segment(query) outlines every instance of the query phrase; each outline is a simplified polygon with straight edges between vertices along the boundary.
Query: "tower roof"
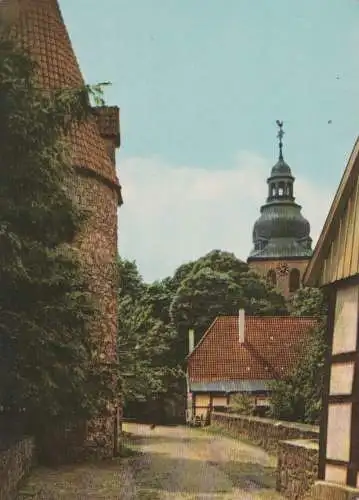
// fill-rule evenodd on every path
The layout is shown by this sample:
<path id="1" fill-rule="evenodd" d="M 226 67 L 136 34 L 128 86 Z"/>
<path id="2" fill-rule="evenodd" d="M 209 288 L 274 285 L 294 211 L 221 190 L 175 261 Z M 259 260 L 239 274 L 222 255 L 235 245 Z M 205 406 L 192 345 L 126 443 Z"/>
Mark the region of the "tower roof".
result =
<path id="1" fill-rule="evenodd" d="M 295 203 L 293 184 L 294 180 L 290 167 L 284 160 L 282 151 L 283 145 L 282 140 L 284 133 L 282 128 L 284 123 L 277 119 L 279 144 L 279 157 L 277 163 L 273 166 L 270 176 L 267 181 L 269 190 L 266 202 L 261 208 L 261 215 L 254 224 L 253 233 L 253 241 L 254 247 L 250 253 L 249 260 L 279 258 L 308 258 L 312 255 L 310 232 L 310 223 L 301 215 L 301 207 Z"/>
<path id="2" fill-rule="evenodd" d="M 271 177 L 292 176 L 292 174 L 290 166 L 285 162 L 283 158 L 282 158 L 278 160 L 278 161 L 272 168 L 271 173 Z"/>
<path id="3" fill-rule="evenodd" d="M 271 177 L 292 176 L 291 170 L 288 164 L 284 161 L 283 152 L 283 137 L 285 133 L 283 129 L 283 121 L 277 120 L 276 123 L 279 129 L 278 132 L 277 137 L 279 140 L 279 155 L 277 163 L 273 167 L 271 171 Z"/>
<path id="4" fill-rule="evenodd" d="M 38 63 L 37 75 L 39 86 L 45 90 L 80 87 L 85 83 L 66 28 L 57 0 L 0 0 L 0 14 L 7 16 L 11 15 L 10 21 L 13 26 L 13 35 L 29 53 L 32 58 Z M 119 187 L 119 183 L 116 175 L 115 168 L 106 149 L 105 143 L 101 137 L 95 118 L 90 118 L 87 122 L 73 129 L 70 139 L 72 154 L 72 161 L 74 166 L 88 169 L 113 185 Z"/>

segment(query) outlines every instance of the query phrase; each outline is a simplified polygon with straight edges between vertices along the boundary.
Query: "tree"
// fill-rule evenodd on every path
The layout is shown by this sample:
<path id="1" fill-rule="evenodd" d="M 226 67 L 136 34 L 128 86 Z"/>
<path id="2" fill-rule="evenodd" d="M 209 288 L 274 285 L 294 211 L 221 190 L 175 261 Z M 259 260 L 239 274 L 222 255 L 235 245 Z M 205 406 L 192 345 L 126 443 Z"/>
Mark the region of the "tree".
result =
<path id="1" fill-rule="evenodd" d="M 255 273 L 249 269 L 248 265 L 236 258 L 234 254 L 215 250 L 200 258 L 191 266 L 187 265 L 188 272 L 184 275 L 170 305 L 170 316 L 177 330 L 182 347 L 179 351 L 182 358 L 187 354 L 187 330 L 193 327 L 197 343 L 216 316 L 223 315 L 237 315 L 239 308 L 244 308 L 247 314 L 260 315 L 287 314 L 284 297 L 277 292 Z"/>
<path id="2" fill-rule="evenodd" d="M 290 305 L 291 316 L 312 316 L 318 318 L 318 325 L 303 342 L 301 355 L 294 370 L 285 380 L 275 381 L 272 385 L 271 401 L 272 407 L 270 413 L 275 418 L 298 421 L 309 423 L 318 423 L 320 418 L 322 405 L 323 379 L 325 358 L 327 350 L 326 331 L 326 323 L 327 303 L 325 295 L 319 289 L 311 288 L 302 288 L 292 297 Z"/>
<path id="3" fill-rule="evenodd" d="M 143 281 L 143 279 L 139 272 L 137 265 L 135 261 L 131 261 L 118 257 L 119 285 L 119 298 L 130 296 L 134 300 L 139 300 L 143 297 L 146 290 L 146 286 Z"/>
<path id="4" fill-rule="evenodd" d="M 143 298 L 144 301 L 151 309 L 153 317 L 161 320 L 164 324 L 168 325 L 171 324 L 171 320 L 169 312 L 170 306 L 175 291 L 175 287 L 172 278 L 168 277 L 162 280 L 156 281 L 147 285 Z"/>
<path id="5" fill-rule="evenodd" d="M 271 384 L 271 405 L 270 416 L 284 420 L 289 420 L 310 423 L 318 423 L 320 418 L 322 405 L 323 377 L 324 361 L 327 348 L 325 338 L 325 331 L 323 324 L 319 324 L 317 328 L 313 329 L 303 347 L 302 353 L 297 365 L 291 374 L 284 380 L 276 381 Z"/>
<path id="6" fill-rule="evenodd" d="M 327 315 L 327 302 L 325 296 L 321 290 L 317 288 L 308 287 L 304 287 L 297 290 L 297 291 L 291 298 L 289 304 L 289 311 L 291 315 L 296 316 L 311 316 L 323 318 Z"/>
<path id="7" fill-rule="evenodd" d="M 89 333 L 89 327 L 94 317 L 100 313 L 92 299 L 79 256 L 73 245 L 86 220 L 87 214 L 77 206 L 67 188 L 75 174 L 69 159 L 67 139 L 72 128 L 87 120 L 91 113 L 88 88 L 57 90 L 45 93 L 36 86 L 35 63 L 10 40 L 3 29 L 0 39 L 0 247 L 0 403 L 11 415 L 25 409 L 31 432 L 41 432 L 50 422 L 89 418 L 103 411 L 112 394 L 113 366 L 99 366 L 95 353 L 97 345 Z"/>
<path id="8" fill-rule="evenodd" d="M 254 398 L 248 393 L 239 393 L 231 396 L 231 406 L 230 404 L 231 411 L 244 415 L 250 416 L 254 414 L 255 408 Z"/>
<path id="9" fill-rule="evenodd" d="M 175 332 L 172 328 L 154 315 L 152 306 L 149 300 L 148 289 L 138 271 L 136 263 L 119 258 L 118 262 L 120 279 L 118 311 L 119 315 L 118 348 L 120 362 L 120 377 L 123 396 L 126 402 L 134 400 L 149 400 L 153 395 L 165 392 L 167 387 L 165 383 L 166 377 L 172 374 L 173 366 L 169 363 L 166 355 L 168 351 Z"/>
<path id="10" fill-rule="evenodd" d="M 127 296 L 120 300 L 119 307 L 119 332 L 118 349 L 120 360 L 120 377 L 123 396 L 126 402 L 133 400 L 146 400 L 154 395 L 165 391 L 164 378 L 169 372 L 163 356 L 168 349 L 168 345 L 172 332 L 159 320 L 155 320 L 151 315 L 150 308 Z"/>

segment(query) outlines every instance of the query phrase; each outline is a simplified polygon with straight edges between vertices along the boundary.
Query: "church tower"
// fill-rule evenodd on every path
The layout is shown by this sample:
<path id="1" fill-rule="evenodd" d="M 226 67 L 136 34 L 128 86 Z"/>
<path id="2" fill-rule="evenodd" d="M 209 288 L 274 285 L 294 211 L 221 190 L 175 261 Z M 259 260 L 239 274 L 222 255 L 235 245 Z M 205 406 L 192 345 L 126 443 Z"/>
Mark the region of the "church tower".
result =
<path id="1" fill-rule="evenodd" d="M 310 223 L 301 215 L 301 206 L 295 202 L 294 191 L 294 183 L 295 179 L 288 164 L 284 161 L 283 152 L 283 122 L 278 121 L 279 157 L 277 163 L 273 166 L 270 176 L 267 180 L 268 188 L 268 196 L 265 204 L 260 208 L 261 215 L 254 224 L 253 233 L 253 248 L 247 261 L 251 268 L 264 277 L 287 298 L 301 286 L 302 277 L 312 253 L 312 240 L 310 236 Z"/>

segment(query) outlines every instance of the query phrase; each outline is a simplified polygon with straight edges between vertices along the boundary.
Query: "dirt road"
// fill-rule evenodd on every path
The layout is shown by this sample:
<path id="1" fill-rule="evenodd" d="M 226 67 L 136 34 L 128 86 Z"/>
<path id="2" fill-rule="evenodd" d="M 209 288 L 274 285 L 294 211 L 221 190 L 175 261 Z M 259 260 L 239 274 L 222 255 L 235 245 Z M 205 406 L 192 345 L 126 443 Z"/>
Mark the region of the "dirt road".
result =
<path id="1" fill-rule="evenodd" d="M 136 453 L 131 457 L 95 465 L 84 465 L 73 467 L 63 467 L 53 470 L 38 468 L 33 474 L 28 484 L 28 488 L 42 488 L 43 496 L 39 497 L 48 500 L 83 500 L 88 499 L 97 500 L 207 500 L 211 499 L 236 500 L 266 499 L 277 500 L 284 498 L 275 492 L 275 460 L 260 449 L 238 441 L 199 430 L 182 427 L 156 427 L 153 431 L 146 425 L 125 424 L 124 430 L 130 434 L 126 444 Z"/>
<path id="2" fill-rule="evenodd" d="M 133 446 L 144 454 L 134 470 L 137 493 L 136 498 L 150 500 L 189 499 L 193 500 L 216 499 L 230 500 L 239 499 L 278 499 L 283 498 L 274 491 L 275 485 L 275 461 L 261 449 L 221 436 L 183 427 L 157 427 L 152 431 L 146 426 L 132 426 L 127 429 L 134 434 L 132 440 Z"/>

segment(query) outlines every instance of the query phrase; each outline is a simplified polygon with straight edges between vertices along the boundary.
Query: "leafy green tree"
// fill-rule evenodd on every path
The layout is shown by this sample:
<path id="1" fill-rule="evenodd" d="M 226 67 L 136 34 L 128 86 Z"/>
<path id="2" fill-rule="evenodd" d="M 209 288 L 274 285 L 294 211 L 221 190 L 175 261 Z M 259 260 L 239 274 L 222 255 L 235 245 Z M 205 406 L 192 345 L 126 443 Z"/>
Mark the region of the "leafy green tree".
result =
<path id="1" fill-rule="evenodd" d="M 290 305 L 291 314 L 297 316 L 310 316 L 318 318 L 318 325 L 303 342 L 302 349 L 297 365 L 293 371 L 285 380 L 275 381 L 272 385 L 271 403 L 272 405 L 270 413 L 274 418 L 312 423 L 318 423 L 321 415 L 324 365 L 327 350 L 326 329 L 326 321 L 327 305 L 326 298 L 319 289 L 311 288 L 303 288 L 292 297 Z"/>
<path id="2" fill-rule="evenodd" d="M 185 274 L 173 298 L 170 308 L 170 316 L 177 330 L 182 347 L 179 352 L 182 357 L 186 354 L 188 349 L 186 336 L 189 328 L 193 328 L 195 332 L 196 343 L 217 315 L 237 315 L 239 308 L 244 308 L 247 314 L 260 315 L 285 314 L 287 313 L 284 297 L 272 288 L 254 272 L 248 269 L 248 265 L 236 258 L 234 254 L 215 250 L 196 261 L 192 267 L 188 266 L 189 273 Z"/>
<path id="3" fill-rule="evenodd" d="M 140 274 L 137 265 L 135 261 L 131 261 L 118 257 L 119 285 L 119 297 L 121 298 L 129 296 L 134 300 L 140 300 L 144 295 L 146 290 L 146 286 L 141 275 Z"/>
<path id="4" fill-rule="evenodd" d="M 310 333 L 309 339 L 303 346 L 302 354 L 297 365 L 293 371 L 285 380 L 272 382 L 271 405 L 270 416 L 279 419 L 309 423 L 319 423 L 322 405 L 323 377 L 324 361 L 327 348 L 325 338 L 325 330 L 321 324 Z"/>
<path id="5" fill-rule="evenodd" d="M 255 406 L 253 398 L 247 393 L 241 393 L 231 396 L 231 401 L 230 408 L 232 412 L 238 413 L 244 415 L 250 416 L 254 414 Z"/>
<path id="6" fill-rule="evenodd" d="M 35 64 L 7 38 L 6 30 L 2 30 L 0 36 L 0 281 L 0 404 L 10 414 L 17 413 L 24 408 L 32 432 L 40 431 L 51 422 L 92 417 L 105 408 L 106 401 L 112 396 L 113 366 L 99 366 L 94 355 L 97 346 L 89 331 L 90 325 L 96 315 L 100 314 L 92 300 L 78 253 L 72 246 L 88 215 L 77 206 L 66 187 L 70 185 L 74 172 L 69 160 L 67 138 L 73 127 L 88 119 L 91 113 L 88 88 L 57 90 L 45 93 L 36 86 Z"/>
<path id="7" fill-rule="evenodd" d="M 173 277 L 171 277 L 169 282 L 169 286 L 173 293 L 175 293 L 184 280 L 187 278 L 197 264 L 198 260 L 194 261 L 190 261 L 183 264 L 178 267 L 175 271 Z"/>
<path id="8" fill-rule="evenodd" d="M 161 320 L 164 324 L 169 325 L 171 322 L 169 311 L 171 302 L 174 294 L 175 287 L 172 278 L 168 277 L 162 280 L 156 281 L 147 285 L 143 298 L 144 301 L 151 309 L 153 317 Z"/>
<path id="9" fill-rule="evenodd" d="M 120 361 L 120 377 L 123 396 L 126 402 L 136 400 L 146 401 L 155 395 L 163 393 L 167 390 L 166 379 L 175 373 L 175 366 L 166 358 L 175 333 L 173 328 L 154 315 L 153 306 L 149 300 L 148 288 L 139 273 L 135 262 L 119 259 L 118 263 L 120 279 L 118 315 L 119 315 L 118 349 Z M 159 288 L 155 285 L 149 288 L 157 292 Z"/>
<path id="10" fill-rule="evenodd" d="M 327 314 L 327 304 L 326 297 L 320 289 L 316 288 L 309 287 L 305 287 L 299 289 L 291 298 L 289 302 L 289 311 L 291 315 L 298 316 L 322 317 L 324 318 Z"/>
<path id="11" fill-rule="evenodd" d="M 120 374 L 122 393 L 126 401 L 135 400 L 145 400 L 156 394 L 162 393 L 166 388 L 164 384 L 165 376 L 169 374 L 170 370 L 166 365 L 164 355 L 167 351 L 172 332 L 159 320 L 153 318 L 149 307 L 144 305 L 139 301 L 135 301 L 128 296 L 120 300 L 119 307 L 119 332 L 118 349 L 120 361 Z"/>

